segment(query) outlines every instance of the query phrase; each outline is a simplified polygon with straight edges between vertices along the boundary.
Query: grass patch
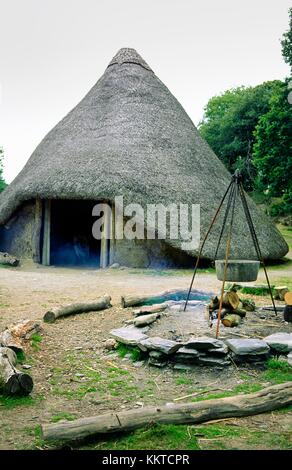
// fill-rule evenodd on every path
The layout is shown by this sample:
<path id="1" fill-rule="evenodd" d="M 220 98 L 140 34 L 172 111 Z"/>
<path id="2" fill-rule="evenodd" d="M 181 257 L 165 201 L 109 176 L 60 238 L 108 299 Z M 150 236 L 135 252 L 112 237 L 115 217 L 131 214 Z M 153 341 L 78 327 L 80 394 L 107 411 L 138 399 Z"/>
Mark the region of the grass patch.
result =
<path id="1" fill-rule="evenodd" d="M 17 362 L 19 362 L 21 364 L 25 362 L 26 358 L 25 353 L 22 351 L 18 351 L 16 352 Z"/>
<path id="2" fill-rule="evenodd" d="M 133 361 L 137 361 L 141 360 L 143 356 L 143 352 L 137 347 L 133 347 L 120 343 L 119 343 L 117 348 L 116 349 L 117 352 L 121 358 L 123 358 L 128 354 L 130 355 L 130 359 Z"/>
<path id="3" fill-rule="evenodd" d="M 189 427 L 184 425 L 154 425 L 145 429 L 145 428 L 123 436 L 111 436 L 106 442 L 102 442 L 94 446 L 95 449 L 112 450 L 143 450 L 147 449 L 152 450 L 167 450 L 169 449 L 174 450 L 178 449 L 185 450 L 195 450 L 199 449 L 196 437 L 193 435 L 194 431 L 190 432 Z"/>
<path id="4" fill-rule="evenodd" d="M 17 396 L 13 397 L 7 396 L 0 396 L 0 407 L 2 407 L 6 409 L 12 409 L 17 407 L 26 406 L 31 406 L 35 405 L 41 400 L 44 398 L 41 394 L 35 397 L 27 396 L 20 397 L 22 396 L 17 397 Z"/>
<path id="5" fill-rule="evenodd" d="M 277 226 L 282 235 L 285 239 L 289 247 L 289 250 L 292 250 L 292 227 L 286 226 L 280 224 Z"/>
<path id="6" fill-rule="evenodd" d="M 240 293 L 247 294 L 249 294 L 257 296 L 268 296 L 270 295 L 269 290 L 267 287 L 247 287 L 247 286 L 240 289 Z M 273 294 L 274 293 L 273 291 L 273 287 L 272 290 Z"/>
<path id="7" fill-rule="evenodd" d="M 72 420 L 76 419 L 76 415 L 70 413 L 64 412 L 61 412 L 57 413 L 51 417 L 51 421 L 52 423 L 56 423 L 62 420 L 70 421 L 74 421 Z"/>
<path id="8" fill-rule="evenodd" d="M 194 381 L 194 379 L 190 377 L 186 376 L 182 376 L 180 377 L 175 379 L 175 384 L 178 385 L 192 385 Z"/>
<path id="9" fill-rule="evenodd" d="M 30 341 L 31 339 L 31 346 L 37 351 L 41 349 L 40 346 L 41 341 L 42 343 L 42 336 L 37 333 L 35 333 L 31 336 Z"/>
<path id="10" fill-rule="evenodd" d="M 273 384 L 277 384 L 285 382 L 292 381 L 292 368 L 287 362 L 280 360 L 275 359 L 271 359 L 267 361 L 267 369 L 262 375 L 263 379 L 272 382 Z"/>

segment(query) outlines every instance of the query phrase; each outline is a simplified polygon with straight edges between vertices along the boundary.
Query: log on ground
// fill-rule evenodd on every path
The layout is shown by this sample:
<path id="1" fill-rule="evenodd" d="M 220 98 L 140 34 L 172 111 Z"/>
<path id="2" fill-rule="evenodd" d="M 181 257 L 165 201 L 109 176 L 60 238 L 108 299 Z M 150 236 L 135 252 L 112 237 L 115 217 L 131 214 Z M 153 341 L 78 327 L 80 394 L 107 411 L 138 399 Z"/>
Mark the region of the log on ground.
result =
<path id="1" fill-rule="evenodd" d="M 106 309 L 111 306 L 110 302 L 112 298 L 108 295 L 104 295 L 96 300 L 95 302 L 89 303 L 81 303 L 71 304 L 64 306 L 54 308 L 46 312 L 43 318 L 44 321 L 48 323 L 52 323 L 56 321 L 57 318 L 66 316 L 94 311 L 98 311 Z"/>
<path id="2" fill-rule="evenodd" d="M 285 295 L 286 294 L 290 291 L 289 290 L 287 286 L 277 286 L 279 287 L 275 287 L 274 290 L 275 292 L 274 299 L 282 301 L 284 301 Z"/>
<path id="3" fill-rule="evenodd" d="M 13 396 L 17 395 L 18 396 L 28 395 L 32 391 L 33 387 L 33 381 L 30 375 L 23 373 L 16 369 L 15 365 L 17 361 L 16 354 L 12 349 L 8 348 L 0 347 L 0 390 L 4 395 Z"/>
<path id="4" fill-rule="evenodd" d="M 133 315 L 137 316 L 150 314 L 157 313 L 164 311 L 169 305 L 168 302 L 165 302 L 161 304 L 158 304 L 142 306 L 140 308 L 136 309 L 133 311 Z"/>
<path id="5" fill-rule="evenodd" d="M 232 291 L 226 291 L 223 298 L 223 307 L 224 307 L 228 309 L 232 309 L 234 310 L 238 308 L 240 301 L 240 300 L 236 292 Z"/>
<path id="6" fill-rule="evenodd" d="M 226 315 L 222 320 L 223 325 L 226 327 L 234 327 L 238 326 L 241 320 L 241 318 L 239 315 L 235 314 L 228 314 L 230 315 Z"/>
<path id="7" fill-rule="evenodd" d="M 16 353 L 24 350 L 23 344 L 26 340 L 30 339 L 33 334 L 38 333 L 42 331 L 42 327 L 39 323 L 32 320 L 25 319 L 27 320 L 22 320 L 10 326 L 3 331 L 0 335 L 0 346 L 12 348 Z"/>
<path id="8" fill-rule="evenodd" d="M 4 265 L 8 265 L 14 267 L 18 266 L 20 262 L 19 259 L 13 256 L 8 253 L 4 252 L 0 252 L 0 264 Z"/>
<path id="9" fill-rule="evenodd" d="M 185 300 L 187 296 L 188 290 L 183 290 L 172 289 L 161 292 L 153 294 L 143 295 L 144 296 L 135 295 L 121 296 L 121 304 L 123 308 L 135 306 L 143 306 L 156 304 L 161 303 L 161 304 L 169 300 Z"/>
<path id="10" fill-rule="evenodd" d="M 214 420 L 226 418 L 250 416 L 275 410 L 292 404 L 292 382 L 289 382 L 268 387 L 256 393 L 183 404 L 174 404 L 159 406 L 150 406 L 140 409 L 118 412 L 113 411 L 105 414 L 79 419 L 68 422 L 60 422 L 56 424 L 43 424 L 41 427 L 42 435 L 45 440 L 64 441 L 80 439 L 95 435 L 103 435 L 108 433 L 123 432 L 128 432 L 152 424 L 198 424 Z"/>

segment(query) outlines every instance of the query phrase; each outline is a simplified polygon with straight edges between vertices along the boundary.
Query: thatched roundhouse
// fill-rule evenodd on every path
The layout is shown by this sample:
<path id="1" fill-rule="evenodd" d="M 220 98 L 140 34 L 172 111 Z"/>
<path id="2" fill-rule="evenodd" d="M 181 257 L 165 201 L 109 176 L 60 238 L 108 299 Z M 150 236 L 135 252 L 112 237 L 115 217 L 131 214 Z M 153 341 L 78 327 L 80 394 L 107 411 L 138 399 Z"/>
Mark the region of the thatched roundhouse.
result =
<path id="1" fill-rule="evenodd" d="M 184 266 L 192 263 L 197 250 L 185 250 L 181 248 L 181 239 L 164 240 L 114 239 L 100 242 L 92 237 L 92 206 L 98 202 L 113 204 L 115 196 L 123 196 L 125 205 L 129 203 L 138 203 L 145 207 L 147 203 L 168 205 L 172 203 L 200 204 L 201 236 L 205 231 L 230 180 L 230 175 L 223 165 L 201 136 L 180 104 L 134 49 L 121 49 L 110 63 L 103 75 L 79 104 L 60 122 L 50 131 L 36 149 L 21 172 L 0 196 L 0 249 L 45 264 L 73 264 L 78 262 L 78 248 L 83 252 L 83 260 L 102 266 L 115 262 L 130 266 Z M 267 259 L 279 259 L 287 253 L 288 247 L 276 228 L 254 204 L 249 200 L 263 255 Z M 252 259 L 255 255 L 241 208 L 236 213 L 232 250 L 232 257 Z M 221 224 L 216 224 L 203 253 L 205 258 L 213 258 Z M 109 222 L 110 230 L 114 230 L 114 214 Z M 219 255 L 223 255 L 223 245 Z"/>

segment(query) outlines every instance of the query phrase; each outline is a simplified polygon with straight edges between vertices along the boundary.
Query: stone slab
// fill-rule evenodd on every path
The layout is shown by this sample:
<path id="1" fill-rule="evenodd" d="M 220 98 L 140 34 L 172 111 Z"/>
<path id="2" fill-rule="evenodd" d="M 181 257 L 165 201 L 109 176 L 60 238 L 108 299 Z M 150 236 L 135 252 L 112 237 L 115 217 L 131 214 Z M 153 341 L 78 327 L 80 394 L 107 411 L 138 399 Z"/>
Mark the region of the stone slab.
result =
<path id="1" fill-rule="evenodd" d="M 127 345 L 136 346 L 142 341 L 147 339 L 149 337 L 140 331 L 142 330 L 132 326 L 127 326 L 129 327 L 123 327 L 116 329 L 114 329 L 110 331 L 110 335 L 119 342 Z"/>
<path id="2" fill-rule="evenodd" d="M 154 350 L 169 355 L 174 353 L 181 347 L 181 343 L 178 343 L 174 341 L 159 337 L 148 337 L 148 338 L 140 341 L 138 345 L 142 350 Z"/>
<path id="3" fill-rule="evenodd" d="M 244 339 L 232 338 L 230 339 L 226 339 L 225 342 L 229 349 L 236 355 L 241 356 L 247 355 L 252 356 L 264 355 L 268 353 L 270 349 L 268 345 L 265 341 L 257 339 Z"/>
<path id="4" fill-rule="evenodd" d="M 198 362 L 199 365 L 212 366 L 219 367 L 217 366 L 224 367 L 229 366 L 231 363 L 230 359 L 227 357 L 217 357 L 205 356 L 205 355 L 199 357 Z"/>
<path id="5" fill-rule="evenodd" d="M 203 337 L 192 337 L 185 343 L 185 347 L 187 348 L 191 348 L 195 349 L 199 351 L 204 350 L 202 351 L 213 349 L 221 349 L 225 347 L 225 345 L 223 341 L 213 338 L 205 336 L 201 336 Z"/>
<path id="6" fill-rule="evenodd" d="M 280 353 L 289 353 L 292 349 L 292 334 L 287 333 L 283 332 L 279 332 L 268 336 L 264 338 L 264 341 L 269 345 L 271 349 Z"/>

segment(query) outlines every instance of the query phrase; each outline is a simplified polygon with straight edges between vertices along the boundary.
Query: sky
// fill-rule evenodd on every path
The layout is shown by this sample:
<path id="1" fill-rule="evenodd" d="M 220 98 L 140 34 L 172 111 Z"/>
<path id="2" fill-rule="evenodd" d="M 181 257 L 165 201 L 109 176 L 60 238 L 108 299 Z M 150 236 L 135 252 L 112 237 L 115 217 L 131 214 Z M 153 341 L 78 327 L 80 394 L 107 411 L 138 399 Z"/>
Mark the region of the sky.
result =
<path id="1" fill-rule="evenodd" d="M 244 0 L 111 0 L 0 0 L 1 35 L 0 40 L 0 144 L 4 149 L 4 178 L 10 183 L 22 168 L 35 148 L 51 128 L 79 102 L 103 73 L 111 59 L 121 47 L 134 47 L 180 102 L 196 125 L 203 118 L 204 108 L 210 98 L 232 87 L 255 85 L 268 80 L 281 79 L 289 75 L 289 69 L 282 59 L 280 40 L 284 31 L 288 29 L 288 10 L 291 5 L 291 0 Z"/>

